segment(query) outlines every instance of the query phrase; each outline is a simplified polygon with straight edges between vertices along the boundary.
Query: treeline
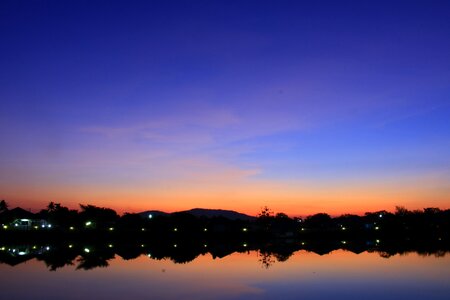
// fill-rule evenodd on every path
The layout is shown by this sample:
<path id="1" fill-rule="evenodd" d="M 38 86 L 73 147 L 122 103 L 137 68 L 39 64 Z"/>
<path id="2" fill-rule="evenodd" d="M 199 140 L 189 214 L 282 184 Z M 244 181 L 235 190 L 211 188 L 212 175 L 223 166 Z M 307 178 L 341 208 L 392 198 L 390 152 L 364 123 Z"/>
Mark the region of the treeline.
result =
<path id="1" fill-rule="evenodd" d="M 332 217 L 325 213 L 314 214 L 305 218 L 291 218 L 283 213 L 273 213 L 269 208 L 264 207 L 255 219 L 247 220 L 231 220 L 224 217 L 197 217 L 185 212 L 175 213 L 164 215 L 151 215 L 126 213 L 121 216 L 113 209 L 88 205 L 81 205 L 79 210 L 70 209 L 58 203 L 50 202 L 46 208 L 35 214 L 17 208 L 9 211 L 7 203 L 3 200 L 0 204 L 0 222 L 3 230 L 14 231 L 14 229 L 23 229 L 23 225 L 11 224 L 24 216 L 36 220 L 44 220 L 48 225 L 43 226 L 47 232 L 95 233 L 100 231 L 112 234 L 134 234 L 174 236 L 203 236 L 207 237 L 212 235 L 231 236 L 245 236 L 250 234 L 254 237 L 282 237 L 286 238 L 300 236 L 312 237 L 383 236 L 422 237 L 431 238 L 448 238 L 450 230 L 450 210 L 442 210 L 438 208 L 429 208 L 411 211 L 403 207 L 397 207 L 395 212 L 381 211 L 367 213 L 362 216 L 346 214 L 338 217 Z M 27 231 L 35 232 L 42 231 L 40 226 L 27 227 Z"/>
<path id="2" fill-rule="evenodd" d="M 89 270 L 99 267 L 107 267 L 116 255 L 126 260 L 132 260 L 144 255 L 153 260 L 170 260 L 174 263 L 180 264 L 189 263 L 201 255 L 209 254 L 214 258 L 222 258 L 235 253 L 248 253 L 248 251 L 254 251 L 258 253 L 258 260 L 263 268 L 268 268 L 275 263 L 286 261 L 299 250 L 324 255 L 340 249 L 358 254 L 365 251 L 377 254 L 385 258 L 398 254 L 416 253 L 423 256 L 432 256 L 441 257 L 447 255 L 450 251 L 449 243 L 439 242 L 421 243 L 404 240 L 384 241 L 377 243 L 371 243 L 367 241 L 343 241 L 335 240 L 319 241 L 315 240 L 289 241 L 283 240 L 276 243 L 269 243 L 240 241 L 235 239 L 226 243 L 215 240 L 190 240 L 182 242 L 169 240 L 156 243 L 152 240 L 145 240 L 121 242 L 109 240 L 92 242 L 80 241 L 66 241 L 59 243 L 49 243 L 21 244 L 13 243 L 5 244 L 0 242 L 0 263 L 14 266 L 35 258 L 39 261 L 43 261 L 51 271 L 67 266 L 75 265 L 77 269 Z"/>

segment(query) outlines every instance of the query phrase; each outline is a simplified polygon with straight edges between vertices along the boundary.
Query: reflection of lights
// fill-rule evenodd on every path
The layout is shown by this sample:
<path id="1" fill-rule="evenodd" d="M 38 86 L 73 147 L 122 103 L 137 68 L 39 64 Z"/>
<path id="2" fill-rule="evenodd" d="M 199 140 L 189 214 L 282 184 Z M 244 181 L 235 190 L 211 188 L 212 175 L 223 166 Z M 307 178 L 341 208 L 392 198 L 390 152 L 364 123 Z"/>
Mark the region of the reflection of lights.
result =
<path id="1" fill-rule="evenodd" d="M 89 253 L 90 253 L 90 249 L 88 248 L 84 248 L 84 252 Z"/>
<path id="2" fill-rule="evenodd" d="M 87 221 L 85 224 L 85 226 L 89 226 L 93 224 L 92 223 L 91 221 Z"/>

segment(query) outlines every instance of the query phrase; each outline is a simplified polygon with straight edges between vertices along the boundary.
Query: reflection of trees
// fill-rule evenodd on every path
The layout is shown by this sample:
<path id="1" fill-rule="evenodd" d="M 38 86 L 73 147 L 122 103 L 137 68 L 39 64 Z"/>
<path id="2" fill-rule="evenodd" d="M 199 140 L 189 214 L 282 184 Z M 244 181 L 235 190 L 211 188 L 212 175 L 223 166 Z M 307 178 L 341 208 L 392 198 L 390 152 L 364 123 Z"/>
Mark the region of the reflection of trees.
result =
<path id="1" fill-rule="evenodd" d="M 114 258 L 114 254 L 110 255 L 87 255 L 81 256 L 77 259 L 78 265 L 76 269 L 90 270 L 99 267 L 108 267 L 109 265 L 108 260 Z"/>
<path id="2" fill-rule="evenodd" d="M 258 251 L 258 260 L 262 267 L 266 269 L 270 268 L 275 262 L 275 260 L 272 255 L 272 254 L 268 252 Z"/>
<path id="3" fill-rule="evenodd" d="M 177 264 L 189 263 L 194 260 L 200 255 L 210 253 L 213 258 L 224 257 L 236 252 L 251 251 L 257 251 L 258 261 L 264 269 L 269 269 L 274 263 L 287 261 L 296 251 L 302 250 L 322 255 L 327 254 L 335 250 L 342 249 L 358 254 L 362 252 L 373 253 L 385 258 L 389 258 L 395 255 L 406 255 L 413 253 L 423 256 L 443 257 L 450 252 L 450 242 L 444 239 L 438 240 L 417 241 L 413 240 L 350 240 L 346 241 L 334 240 L 309 240 L 300 242 L 288 242 L 282 239 L 269 242 L 259 242 L 255 240 L 247 243 L 244 249 L 240 240 L 223 240 L 219 239 L 209 240 L 204 239 L 198 240 L 175 240 L 169 239 L 156 242 L 148 240 L 137 241 L 133 239 L 133 243 L 127 240 L 110 243 L 95 242 L 88 245 L 73 241 L 73 244 L 66 243 L 54 245 L 5 245 L 0 245 L 0 263 L 12 265 L 17 265 L 34 258 L 45 263 L 51 272 L 63 267 L 76 264 L 76 269 L 88 270 L 99 267 L 107 267 L 111 259 L 117 254 L 126 259 L 134 259 L 144 254 L 155 260 L 167 259 Z"/>
<path id="4" fill-rule="evenodd" d="M 77 256 L 78 255 L 74 252 L 69 253 L 65 252 L 60 252 L 62 253 L 51 254 L 47 254 L 44 256 L 36 258 L 39 260 L 45 261 L 44 262 L 49 269 L 51 271 L 55 271 L 59 268 L 70 265 L 73 265 L 73 262 Z"/>

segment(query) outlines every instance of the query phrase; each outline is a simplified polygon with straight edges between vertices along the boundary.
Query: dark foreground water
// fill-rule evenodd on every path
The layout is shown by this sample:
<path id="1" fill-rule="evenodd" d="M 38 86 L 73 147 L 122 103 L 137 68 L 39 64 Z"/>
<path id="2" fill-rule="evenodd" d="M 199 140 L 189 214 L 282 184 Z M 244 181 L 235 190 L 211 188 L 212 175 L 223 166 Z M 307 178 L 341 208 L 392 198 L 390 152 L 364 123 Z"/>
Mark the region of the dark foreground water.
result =
<path id="1" fill-rule="evenodd" d="M 126 260 L 116 253 L 106 257 L 98 256 L 90 259 L 94 249 L 84 248 L 74 259 L 68 258 L 50 263 L 35 256 L 29 256 L 30 249 L 21 248 L 2 248 L 3 260 L 0 266 L 0 299 L 7 299 L 152 299 L 365 299 L 450 299 L 450 254 L 442 254 L 420 255 L 414 252 L 386 257 L 378 252 L 362 252 L 358 254 L 341 249 L 322 255 L 304 250 L 297 251 L 288 257 L 265 254 L 260 251 L 235 252 L 220 258 L 214 258 L 207 251 L 188 263 L 176 263 L 169 259 L 154 259 L 151 253 L 141 254 L 135 258 Z M 51 258 L 51 249 L 46 247 L 35 250 Z"/>

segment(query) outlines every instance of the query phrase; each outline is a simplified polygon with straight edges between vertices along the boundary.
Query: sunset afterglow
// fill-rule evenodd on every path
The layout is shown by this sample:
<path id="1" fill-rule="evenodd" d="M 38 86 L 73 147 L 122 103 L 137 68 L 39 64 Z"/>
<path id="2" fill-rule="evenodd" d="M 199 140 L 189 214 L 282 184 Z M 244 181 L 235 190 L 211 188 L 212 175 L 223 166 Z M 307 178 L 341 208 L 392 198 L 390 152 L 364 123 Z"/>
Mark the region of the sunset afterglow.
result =
<path id="1" fill-rule="evenodd" d="M 75 209 L 81 203 L 113 208 L 119 212 L 138 212 L 153 209 L 171 212 L 200 207 L 232 210 L 255 215 L 265 206 L 294 217 L 323 212 L 334 215 L 393 209 L 399 205 L 413 210 L 428 207 L 450 208 L 450 26 L 448 2 L 387 1 L 382 6 L 379 1 L 355 1 L 351 5 L 332 0 L 321 3 L 246 1 L 239 5 L 225 1 L 186 1 L 177 3 L 136 1 L 126 5 L 110 2 L 69 1 L 31 2 L 11 1 L 0 5 L 0 141 L 0 199 L 5 199 L 10 205 L 37 211 L 53 201 Z"/>

